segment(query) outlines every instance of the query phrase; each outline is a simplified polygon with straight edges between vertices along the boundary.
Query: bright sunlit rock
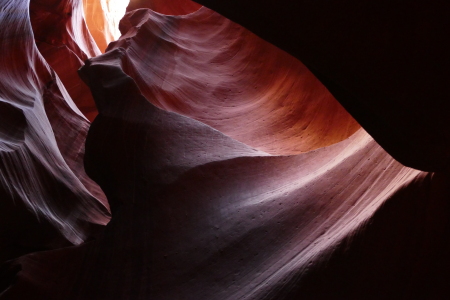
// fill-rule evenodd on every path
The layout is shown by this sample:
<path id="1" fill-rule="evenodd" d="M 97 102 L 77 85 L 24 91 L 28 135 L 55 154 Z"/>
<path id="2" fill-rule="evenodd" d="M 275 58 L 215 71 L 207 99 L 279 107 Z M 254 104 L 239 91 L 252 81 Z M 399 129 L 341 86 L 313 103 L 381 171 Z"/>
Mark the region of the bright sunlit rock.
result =
<path id="1" fill-rule="evenodd" d="M 105 14 L 106 24 L 115 41 L 119 38 L 121 34 L 118 27 L 121 19 L 124 15 L 126 11 L 126 7 L 129 5 L 129 0 L 101 0 L 101 5 L 103 10 Z"/>

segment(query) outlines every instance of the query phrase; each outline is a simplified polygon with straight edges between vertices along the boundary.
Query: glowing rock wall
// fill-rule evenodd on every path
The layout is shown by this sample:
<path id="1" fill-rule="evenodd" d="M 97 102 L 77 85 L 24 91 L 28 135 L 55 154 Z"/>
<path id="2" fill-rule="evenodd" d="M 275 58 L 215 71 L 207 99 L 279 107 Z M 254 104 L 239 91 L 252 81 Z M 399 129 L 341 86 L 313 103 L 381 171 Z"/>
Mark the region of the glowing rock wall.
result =
<path id="1" fill-rule="evenodd" d="M 445 128 L 440 129 L 441 137 L 437 142 L 435 130 L 443 114 L 427 115 L 441 106 L 430 100 L 429 107 L 420 102 L 420 92 L 442 87 L 405 72 L 408 68 L 389 70 L 387 63 L 405 45 L 409 45 L 412 32 L 389 19 L 391 37 L 402 31 L 404 39 L 393 44 L 400 48 L 379 47 L 379 61 L 357 47 L 372 45 L 378 34 L 351 41 L 352 34 L 364 37 L 367 14 L 342 14 L 338 3 L 329 7 L 308 3 L 283 3 L 282 7 L 248 1 L 204 1 L 206 5 L 245 25 L 261 37 L 209 9 L 189 1 L 132 1 L 120 25 L 122 36 L 101 55 L 84 22 L 81 1 L 23 1 L 1 2 L 0 26 L 11 30 L 0 31 L 0 154 L 1 238 L 0 299 L 275 299 L 439 299 L 448 294 L 450 212 L 448 178 L 445 172 L 430 173 L 406 167 L 392 158 L 390 154 L 411 166 L 434 171 L 446 170 Z M 419 120 L 436 119 L 434 123 L 424 123 L 420 132 L 410 122 L 413 115 Z M 108 31 L 96 31 L 90 27 L 98 44 L 108 39 Z M 404 114 L 395 114 L 405 98 L 413 99 Z M 416 8 L 409 8 L 398 20 L 411 21 Z M 429 10 L 422 15 L 423 21 L 432 16 L 439 22 L 439 11 Z M 352 45 L 354 60 L 346 59 L 345 45 Z M 302 60 L 302 62 L 263 40 L 262 36 Z M 429 37 L 438 61 L 441 47 L 433 43 L 435 35 Z M 420 71 L 431 58 L 426 55 L 416 63 Z M 391 101 L 374 102 L 380 94 L 390 95 Z M 411 143 L 430 141 L 407 151 Z M 370 13 L 363 3 L 354 10 Z M 348 23 L 362 25 L 347 32 Z M 86 18 L 103 19 L 86 11 Z M 88 1 L 86 7 L 98 7 L 98 3 Z M 363 127 L 337 102 L 336 97 Z M 427 26 L 418 35 L 426 38 Z M 430 71 L 441 68 L 432 63 Z"/>
<path id="2" fill-rule="evenodd" d="M 30 251 L 47 249 L 70 242 L 78 245 L 91 235 L 91 227 L 95 224 L 105 225 L 108 220 L 107 202 L 100 188 L 85 174 L 83 165 L 84 141 L 89 127 L 89 123 L 75 105 L 58 76 L 45 60 L 36 46 L 30 20 L 28 1 L 2 2 L 1 26 L 11 30 L 2 30 L 0 37 L 0 46 L 2 50 L 0 94 L 1 123 L 0 138 L 0 175 L 2 202 L 2 258 L 11 258 Z M 73 39 L 67 42 L 77 45 Z"/>

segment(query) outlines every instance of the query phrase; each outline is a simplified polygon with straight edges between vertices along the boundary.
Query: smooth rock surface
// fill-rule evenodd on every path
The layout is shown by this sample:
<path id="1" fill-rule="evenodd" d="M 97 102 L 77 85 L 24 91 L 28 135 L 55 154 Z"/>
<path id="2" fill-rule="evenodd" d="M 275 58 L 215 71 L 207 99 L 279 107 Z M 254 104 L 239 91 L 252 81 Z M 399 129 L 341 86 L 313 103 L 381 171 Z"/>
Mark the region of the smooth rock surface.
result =
<path id="1" fill-rule="evenodd" d="M 12 30 L 2 30 L 0 34 L 0 47 L 2 51 L 0 63 L 0 189 L 2 213 L 1 223 L 0 256 L 2 261 L 30 252 L 81 243 L 97 231 L 97 226 L 106 224 L 109 218 L 107 202 L 101 189 L 85 174 L 83 165 L 84 141 L 89 124 L 73 102 L 56 74 L 41 56 L 35 45 L 30 19 L 28 1 L 7 1 L 1 3 L 0 27 Z"/>
<path id="2" fill-rule="evenodd" d="M 427 249 L 447 249 L 443 238 L 448 232 L 448 196 L 447 179 L 405 167 L 396 162 L 361 129 L 351 137 L 339 143 L 303 154 L 288 156 L 271 156 L 246 146 L 195 120 L 156 108 L 143 97 L 134 81 L 121 70 L 125 50 L 117 49 L 90 61 L 81 71 L 81 75 L 91 88 L 99 109 L 99 115 L 91 126 L 87 142 L 86 164 L 89 175 L 101 185 L 111 203 L 113 218 L 97 240 L 76 247 L 26 256 L 8 265 L 13 269 L 19 263 L 23 269 L 18 275 L 16 283 L 3 294 L 4 299 L 22 299 L 34 295 L 41 299 L 269 299 L 356 299 L 368 290 L 367 298 L 374 299 L 407 295 L 429 295 L 429 290 L 442 292 L 439 280 L 448 262 L 444 252 Z M 422 276 L 404 276 L 411 272 Z"/>
<path id="3" fill-rule="evenodd" d="M 205 123 L 231 137 L 258 149 L 273 154 L 297 154 L 333 144 L 347 138 L 359 128 L 359 124 L 346 112 L 328 91 L 309 71 L 302 63 L 252 34 L 247 30 L 205 7 L 185 16 L 165 16 L 149 10 L 140 9 L 126 14 L 119 25 L 123 35 L 117 42 L 111 43 L 107 50 L 123 48 L 126 52 L 122 66 L 125 72 L 135 80 L 143 94 L 151 103 L 166 110 L 177 112 Z"/>
<path id="4" fill-rule="evenodd" d="M 446 165 L 445 103 L 436 101 L 436 94 L 445 95 L 441 65 L 436 65 L 446 46 L 436 42 L 445 30 L 441 1 L 424 7 L 410 3 L 401 10 L 402 3 L 299 2 L 207 1 L 211 6 L 292 54 L 287 54 L 233 22 L 206 8 L 187 0 L 132 2 L 121 24 L 123 36 L 101 56 L 84 24 L 81 0 L 5 0 L 0 5 L 0 38 L 0 298 L 4 300 L 123 300 L 202 300 L 271 299 L 275 300 L 320 299 L 446 299 L 450 291 L 448 286 L 450 217 L 449 178 Z M 107 41 L 108 32 L 97 31 L 95 41 Z M 360 123 L 363 128 L 338 104 L 334 95 Z M 406 167 L 400 162 L 426 170 L 440 170 L 432 173 Z M 399 51 L 413 45 L 419 46 L 402 56 Z M 430 91 L 429 106 L 421 96 Z M 409 64 L 417 57 L 417 70 Z M 443 28 L 429 33 L 439 23 Z M 96 3 L 86 0 L 87 8 Z"/>
<path id="5" fill-rule="evenodd" d="M 450 171 L 450 132 L 448 124 L 448 113 L 450 106 L 448 89 L 450 61 L 446 58 L 450 50 L 450 43 L 446 42 L 450 26 L 447 13 L 450 9 L 450 3 L 443 1 L 424 2 L 394 1 L 383 0 L 374 2 L 344 1 L 337 0 L 320 2 L 307 0 L 295 1 L 284 0 L 275 2 L 251 0 L 197 0 L 202 4 L 240 24 L 302 61 L 334 95 L 337 99 L 383 148 L 404 165 L 427 171 Z"/>

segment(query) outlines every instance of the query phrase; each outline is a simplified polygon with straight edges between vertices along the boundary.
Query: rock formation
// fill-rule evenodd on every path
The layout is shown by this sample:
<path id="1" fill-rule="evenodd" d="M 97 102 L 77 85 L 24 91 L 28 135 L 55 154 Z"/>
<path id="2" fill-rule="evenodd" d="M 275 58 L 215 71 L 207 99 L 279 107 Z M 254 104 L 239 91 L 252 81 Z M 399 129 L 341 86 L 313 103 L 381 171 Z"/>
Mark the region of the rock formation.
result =
<path id="1" fill-rule="evenodd" d="M 83 165 L 84 141 L 90 124 L 75 105 L 55 71 L 51 68 L 37 49 L 30 20 L 28 1 L 8 1 L 1 4 L 0 23 L 3 29 L 0 35 L 0 48 L 2 48 L 0 94 L 1 127 L 0 132 L 0 191 L 2 203 L 1 256 L 3 260 L 33 251 L 52 248 L 70 243 L 79 244 L 89 237 L 94 229 L 100 225 L 105 225 L 109 219 L 108 204 L 100 188 L 85 174 Z"/>
<path id="2" fill-rule="evenodd" d="M 328 6 L 304 1 L 274 5 L 250 1 L 201 1 L 220 13 L 187 0 L 131 2 L 120 26 L 122 37 L 109 45 L 102 55 L 84 23 L 82 2 L 74 0 L 7 0 L 0 4 L 0 25 L 8 30 L 0 31 L 0 166 L 1 236 L 0 299 L 155 299 L 159 300 L 238 299 L 442 299 L 448 292 L 450 209 L 444 101 L 437 101 L 437 95 L 445 96 L 443 66 L 437 63 L 446 47 L 436 43 L 445 29 L 427 35 L 440 21 L 443 4 L 433 4 L 416 19 L 420 6 L 409 6 L 400 14 L 400 2 L 385 10 L 383 1 L 376 5 L 332 3 Z M 427 38 L 429 49 L 415 39 Z M 400 52 L 413 45 L 417 47 L 409 53 Z M 409 63 L 416 58 L 415 74 Z M 95 1 L 85 1 L 85 6 L 94 7 Z"/>
<path id="3" fill-rule="evenodd" d="M 450 154 L 449 131 L 446 124 L 450 103 L 444 100 L 448 95 L 449 70 L 450 62 L 446 59 L 450 44 L 446 42 L 449 27 L 447 13 L 450 5 L 444 1 L 435 1 L 431 4 L 384 0 L 364 3 L 334 0 L 319 3 L 305 0 L 295 2 L 284 0 L 276 3 L 251 0 L 198 0 L 198 2 L 215 10 L 234 21 L 239 23 L 302 61 L 321 81 L 356 119 L 388 152 L 405 165 L 428 171 L 448 171 Z"/>

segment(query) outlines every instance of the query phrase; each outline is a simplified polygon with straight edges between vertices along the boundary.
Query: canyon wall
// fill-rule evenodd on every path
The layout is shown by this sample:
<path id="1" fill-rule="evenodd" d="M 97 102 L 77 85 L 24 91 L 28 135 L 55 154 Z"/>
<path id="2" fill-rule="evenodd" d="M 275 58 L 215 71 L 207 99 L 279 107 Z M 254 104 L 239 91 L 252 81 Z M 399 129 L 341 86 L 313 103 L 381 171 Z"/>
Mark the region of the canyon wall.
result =
<path id="1" fill-rule="evenodd" d="M 225 1 L 201 0 L 203 6 L 187 0 L 131 2 L 119 26 L 122 36 L 104 49 L 112 31 L 92 26 L 93 19 L 103 21 L 96 1 L 58 0 L 8 0 L 0 4 L 0 46 L 0 193 L 1 209 L 0 262 L 0 299 L 156 299 L 160 300 L 237 299 L 442 299 L 448 292 L 450 214 L 445 90 L 446 46 L 442 42 L 445 30 L 443 15 L 447 4 L 436 2 L 424 8 L 399 1 L 389 4 L 287 2 Z"/>

